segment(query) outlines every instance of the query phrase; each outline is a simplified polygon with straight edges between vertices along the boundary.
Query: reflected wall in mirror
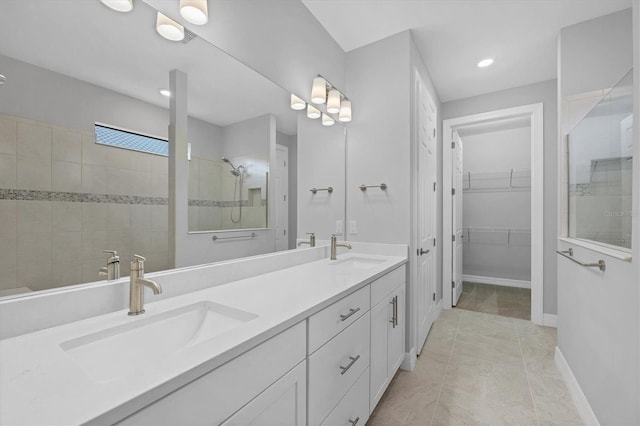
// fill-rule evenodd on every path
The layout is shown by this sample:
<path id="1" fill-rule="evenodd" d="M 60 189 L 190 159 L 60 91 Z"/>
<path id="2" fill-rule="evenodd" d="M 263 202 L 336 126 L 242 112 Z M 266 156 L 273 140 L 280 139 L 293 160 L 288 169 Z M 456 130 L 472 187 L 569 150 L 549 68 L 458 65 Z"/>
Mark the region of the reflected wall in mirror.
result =
<path id="1" fill-rule="evenodd" d="M 632 168 L 633 98 L 632 94 L 633 74 L 629 72 L 586 116 L 568 135 L 569 150 L 569 236 L 628 249 L 631 249 L 632 221 Z"/>

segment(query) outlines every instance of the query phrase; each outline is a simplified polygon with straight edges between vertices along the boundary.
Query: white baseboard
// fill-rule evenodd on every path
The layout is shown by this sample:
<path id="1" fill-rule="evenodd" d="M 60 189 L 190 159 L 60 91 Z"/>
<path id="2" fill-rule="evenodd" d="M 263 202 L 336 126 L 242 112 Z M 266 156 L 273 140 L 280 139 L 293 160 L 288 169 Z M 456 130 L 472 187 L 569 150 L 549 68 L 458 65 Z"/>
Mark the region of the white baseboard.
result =
<path id="1" fill-rule="evenodd" d="M 586 397 L 582 391 L 569 365 L 558 347 L 556 345 L 554 360 L 556 365 L 559 370 L 562 377 L 576 406 L 577 410 L 585 425 L 594 425 L 599 426 L 600 424 L 591 407 Z"/>
<path id="2" fill-rule="evenodd" d="M 409 371 L 413 371 L 415 367 L 416 362 L 417 358 L 416 350 L 415 346 L 411 348 L 409 352 L 406 352 L 403 360 L 399 368 L 403 370 Z"/>
<path id="3" fill-rule="evenodd" d="M 543 314 L 543 324 L 544 326 L 557 328 L 557 315 L 553 314 Z"/>
<path id="4" fill-rule="evenodd" d="M 531 282 L 529 281 L 509 279 L 490 277 L 473 275 L 469 275 L 463 274 L 462 277 L 463 281 L 478 283 L 495 285 L 531 289 Z"/>

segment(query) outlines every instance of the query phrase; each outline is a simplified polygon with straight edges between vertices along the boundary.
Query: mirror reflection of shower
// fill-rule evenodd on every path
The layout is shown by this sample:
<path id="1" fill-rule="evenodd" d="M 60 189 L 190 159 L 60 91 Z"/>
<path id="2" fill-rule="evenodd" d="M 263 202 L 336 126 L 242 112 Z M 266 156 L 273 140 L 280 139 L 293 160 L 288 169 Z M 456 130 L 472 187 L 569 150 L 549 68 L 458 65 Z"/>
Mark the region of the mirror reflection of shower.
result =
<path id="1" fill-rule="evenodd" d="M 233 165 L 231 161 L 225 157 L 221 157 L 221 160 L 228 164 L 233 169 L 229 171 L 235 177 L 233 197 L 233 203 L 231 209 L 231 221 L 234 223 L 240 223 L 242 216 L 242 202 L 241 198 L 242 190 L 243 179 L 245 168 L 242 164 L 237 167 Z M 234 212 L 236 200 L 238 203 L 238 213 L 237 218 L 234 218 Z"/>

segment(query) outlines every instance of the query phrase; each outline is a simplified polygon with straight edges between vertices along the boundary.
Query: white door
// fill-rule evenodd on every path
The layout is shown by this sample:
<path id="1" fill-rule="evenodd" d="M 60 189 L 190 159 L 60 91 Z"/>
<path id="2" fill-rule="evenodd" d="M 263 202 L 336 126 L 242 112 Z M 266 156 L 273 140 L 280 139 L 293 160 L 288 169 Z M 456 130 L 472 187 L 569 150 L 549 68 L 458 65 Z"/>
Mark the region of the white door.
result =
<path id="1" fill-rule="evenodd" d="M 276 169 L 274 175 L 275 179 L 276 197 L 275 196 L 276 204 L 276 251 L 286 250 L 289 248 L 288 239 L 288 148 L 281 145 L 276 145 Z"/>
<path id="2" fill-rule="evenodd" d="M 424 84 L 416 74 L 416 87 L 417 115 L 416 119 L 418 144 L 418 187 L 417 220 L 418 244 L 416 248 L 417 264 L 417 313 L 418 323 L 417 336 L 418 340 L 416 346 L 419 355 L 423 346 L 433 322 L 433 314 L 435 302 L 436 267 L 435 263 L 436 211 L 436 180 L 437 160 L 436 156 L 437 124 L 437 111 L 434 103 L 428 94 Z"/>
<path id="3" fill-rule="evenodd" d="M 452 201 L 452 221 L 453 225 L 452 248 L 452 306 L 456 305 L 463 290 L 462 286 L 463 234 L 462 214 L 463 210 L 463 147 L 462 142 L 457 132 L 454 132 L 453 142 L 452 169 L 453 174 L 452 179 L 453 194 Z"/>

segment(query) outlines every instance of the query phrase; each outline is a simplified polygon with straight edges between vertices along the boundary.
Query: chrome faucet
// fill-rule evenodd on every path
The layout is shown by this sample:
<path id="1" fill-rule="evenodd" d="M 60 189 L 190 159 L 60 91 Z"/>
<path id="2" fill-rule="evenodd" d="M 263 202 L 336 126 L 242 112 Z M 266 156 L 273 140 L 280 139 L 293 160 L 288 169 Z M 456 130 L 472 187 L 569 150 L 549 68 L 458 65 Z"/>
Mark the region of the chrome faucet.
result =
<path id="1" fill-rule="evenodd" d="M 115 280 L 120 278 L 120 264 L 119 257 L 116 250 L 104 250 L 104 253 L 112 255 L 107 259 L 107 266 L 99 269 L 98 275 L 101 277 L 106 277 L 107 280 Z"/>
<path id="2" fill-rule="evenodd" d="M 315 233 L 311 232 L 312 233 L 307 233 L 307 235 L 310 235 L 308 243 L 307 241 L 302 241 L 298 242 L 298 246 L 302 245 L 303 244 L 309 244 L 310 247 L 315 247 L 316 243 Z"/>
<path id="3" fill-rule="evenodd" d="M 134 253 L 134 259 L 131 263 L 130 282 L 130 302 L 128 315 L 132 316 L 142 314 L 145 312 L 144 307 L 144 287 L 146 286 L 152 289 L 155 295 L 162 293 L 162 289 L 160 285 L 154 281 L 150 280 L 144 278 L 144 264 L 145 258 Z"/>
<path id="4" fill-rule="evenodd" d="M 332 234 L 331 239 L 331 249 L 330 260 L 337 260 L 336 251 L 337 253 L 337 247 L 345 247 L 352 250 L 352 246 L 348 243 L 344 242 L 345 243 L 338 243 L 337 240 L 336 234 Z"/>

